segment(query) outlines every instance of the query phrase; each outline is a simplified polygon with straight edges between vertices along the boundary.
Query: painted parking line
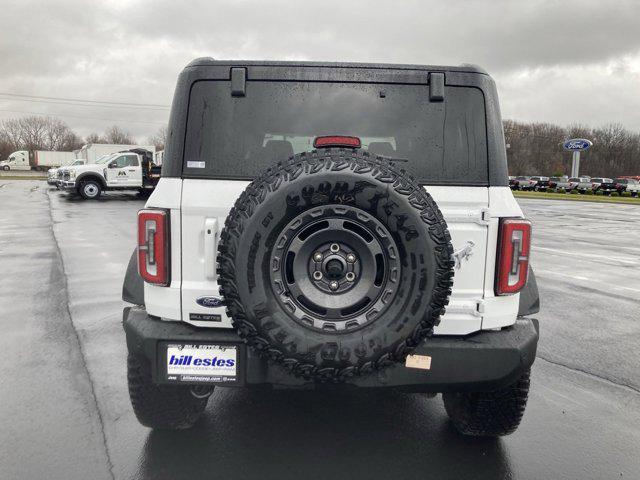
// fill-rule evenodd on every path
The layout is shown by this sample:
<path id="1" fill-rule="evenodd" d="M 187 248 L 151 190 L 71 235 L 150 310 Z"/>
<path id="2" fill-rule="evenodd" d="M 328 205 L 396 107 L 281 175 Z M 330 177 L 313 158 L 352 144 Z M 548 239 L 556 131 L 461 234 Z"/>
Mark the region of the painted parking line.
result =
<path id="1" fill-rule="evenodd" d="M 547 270 L 536 268 L 535 271 L 536 274 L 540 273 L 555 275 L 567 278 L 575 279 L 576 280 L 588 281 L 591 280 L 587 277 L 570 274 L 566 274 L 564 273 Z"/>
<path id="2" fill-rule="evenodd" d="M 622 290 L 631 291 L 636 293 L 640 293 L 640 289 L 611 284 L 598 281 L 591 278 L 577 275 L 563 273 L 555 271 L 537 268 L 536 267 L 535 272 L 536 276 L 544 277 L 546 275 L 556 276 L 560 277 L 569 278 L 574 280 L 587 281 L 592 285 L 596 285 L 601 288 L 606 289 Z"/>
<path id="3" fill-rule="evenodd" d="M 533 246 L 534 250 L 546 251 L 548 252 L 578 257 L 601 259 L 613 260 L 631 265 L 640 265 L 640 260 L 628 257 L 621 257 L 599 254 L 592 254 L 586 253 L 576 252 L 545 247 Z"/>

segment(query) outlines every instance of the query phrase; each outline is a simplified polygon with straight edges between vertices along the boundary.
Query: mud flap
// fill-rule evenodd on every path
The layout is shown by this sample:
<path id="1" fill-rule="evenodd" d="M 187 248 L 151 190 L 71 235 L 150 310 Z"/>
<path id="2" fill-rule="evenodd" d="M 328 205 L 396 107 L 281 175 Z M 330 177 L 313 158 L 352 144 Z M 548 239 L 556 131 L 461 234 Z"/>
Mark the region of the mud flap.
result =
<path id="1" fill-rule="evenodd" d="M 138 273 L 137 260 L 137 249 L 134 249 L 128 264 L 122 291 L 122 299 L 126 302 L 136 305 L 145 306 L 144 295 L 144 282 Z"/>
<path id="2" fill-rule="evenodd" d="M 538 313 L 540 309 L 540 302 L 538 289 L 535 275 L 531 266 L 529 266 L 528 280 L 522 291 L 520 292 L 518 316 L 523 316 Z"/>

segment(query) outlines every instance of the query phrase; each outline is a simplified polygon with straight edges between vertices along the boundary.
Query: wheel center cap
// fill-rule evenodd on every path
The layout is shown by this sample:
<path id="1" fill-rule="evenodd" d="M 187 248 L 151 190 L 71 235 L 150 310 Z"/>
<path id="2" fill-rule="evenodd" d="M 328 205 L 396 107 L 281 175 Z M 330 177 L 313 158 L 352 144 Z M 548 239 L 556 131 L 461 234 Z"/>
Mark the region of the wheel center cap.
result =
<path id="1" fill-rule="evenodd" d="M 332 259 L 327 262 L 325 267 L 327 276 L 331 279 L 337 279 L 341 278 L 344 274 L 344 270 L 345 270 L 344 266 L 342 262 L 336 259 Z"/>

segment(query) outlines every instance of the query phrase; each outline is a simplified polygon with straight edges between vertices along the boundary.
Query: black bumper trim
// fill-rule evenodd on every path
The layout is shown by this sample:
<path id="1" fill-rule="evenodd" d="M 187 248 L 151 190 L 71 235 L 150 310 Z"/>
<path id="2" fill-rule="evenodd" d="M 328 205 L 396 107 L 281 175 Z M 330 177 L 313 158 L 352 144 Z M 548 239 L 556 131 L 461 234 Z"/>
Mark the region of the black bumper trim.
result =
<path id="1" fill-rule="evenodd" d="M 351 379 L 341 385 L 329 385 L 319 384 L 292 376 L 281 367 L 268 362 L 251 349 L 246 349 L 244 374 L 246 386 L 262 386 L 278 388 L 338 388 L 353 387 L 376 388 L 393 388 L 409 391 L 434 392 L 463 391 L 488 391 L 497 389 L 513 383 L 522 373 L 531 367 L 535 358 L 538 339 L 538 323 L 536 319 L 518 318 L 514 325 L 498 331 L 486 331 L 464 336 L 428 338 L 415 350 L 414 354 L 431 356 L 431 370 L 412 369 L 399 364 L 365 377 Z M 190 343 L 206 342 L 221 343 L 243 343 L 234 330 L 197 328 L 182 322 L 163 321 L 148 315 L 144 309 L 137 307 L 126 307 L 123 312 L 123 322 L 129 352 L 145 356 L 151 362 L 155 381 L 159 381 L 155 376 L 157 371 L 158 345 L 162 342 L 170 341 Z"/>

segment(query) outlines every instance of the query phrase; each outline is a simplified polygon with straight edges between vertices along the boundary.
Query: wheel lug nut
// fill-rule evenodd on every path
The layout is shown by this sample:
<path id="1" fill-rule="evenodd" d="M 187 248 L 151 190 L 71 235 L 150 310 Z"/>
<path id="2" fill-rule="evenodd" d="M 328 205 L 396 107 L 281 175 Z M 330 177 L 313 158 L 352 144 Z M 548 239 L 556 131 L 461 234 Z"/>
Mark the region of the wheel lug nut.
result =
<path id="1" fill-rule="evenodd" d="M 345 277 L 347 281 L 352 282 L 355 280 L 355 274 L 352 272 L 348 272 Z"/>
<path id="2" fill-rule="evenodd" d="M 335 291 L 336 290 L 338 289 L 339 285 L 337 281 L 331 281 L 329 285 L 330 289 Z"/>
<path id="3" fill-rule="evenodd" d="M 322 272 L 318 271 L 314 271 L 313 274 L 313 278 L 316 280 L 320 280 L 324 277 L 323 276 Z"/>
<path id="4" fill-rule="evenodd" d="M 319 262 L 323 260 L 323 254 L 320 252 L 316 252 L 313 257 L 314 261 Z"/>
<path id="5" fill-rule="evenodd" d="M 336 253 L 340 250 L 340 246 L 338 244 L 334 243 L 335 244 L 331 244 L 330 249 L 330 250 L 332 253 Z"/>
<path id="6" fill-rule="evenodd" d="M 356 258 L 354 254 L 348 254 L 346 257 L 347 262 L 352 263 L 354 263 L 356 260 Z"/>

